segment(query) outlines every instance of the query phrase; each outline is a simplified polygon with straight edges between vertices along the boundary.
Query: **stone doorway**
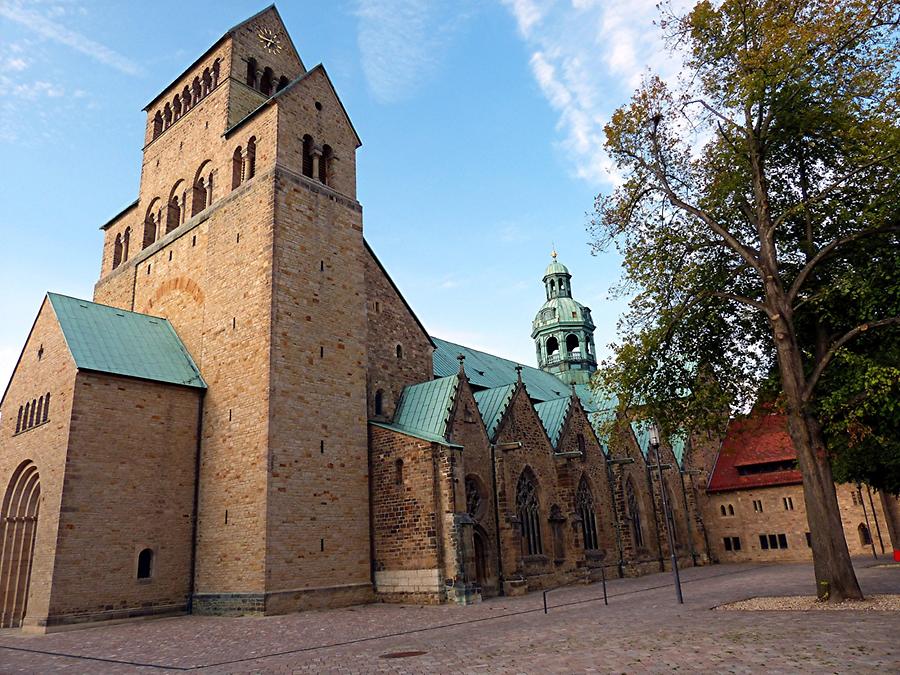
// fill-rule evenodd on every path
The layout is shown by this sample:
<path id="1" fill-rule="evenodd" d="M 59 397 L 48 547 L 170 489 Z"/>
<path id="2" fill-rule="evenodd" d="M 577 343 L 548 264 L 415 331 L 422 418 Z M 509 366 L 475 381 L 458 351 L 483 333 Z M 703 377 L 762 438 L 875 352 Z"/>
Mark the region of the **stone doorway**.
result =
<path id="1" fill-rule="evenodd" d="M 3 498 L 0 522 L 0 588 L 0 628 L 16 628 L 21 626 L 26 612 L 28 598 L 40 500 L 40 481 L 36 466 L 30 461 L 24 461 L 13 473 Z"/>

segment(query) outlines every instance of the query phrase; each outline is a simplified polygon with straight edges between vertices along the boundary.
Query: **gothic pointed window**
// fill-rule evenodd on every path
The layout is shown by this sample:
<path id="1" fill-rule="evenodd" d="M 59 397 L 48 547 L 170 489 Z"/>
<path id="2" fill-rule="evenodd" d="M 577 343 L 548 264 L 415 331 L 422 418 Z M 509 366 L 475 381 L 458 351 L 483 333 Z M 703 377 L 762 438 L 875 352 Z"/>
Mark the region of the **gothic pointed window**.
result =
<path id="1" fill-rule="evenodd" d="M 626 481 L 625 488 L 625 492 L 627 508 L 627 516 L 631 527 L 634 543 L 636 547 L 642 547 L 644 543 L 639 506 L 633 483 L 630 477 Z"/>
<path id="2" fill-rule="evenodd" d="M 539 555 L 543 553 L 540 516 L 540 509 L 538 495 L 538 487 L 536 479 L 530 468 L 526 468 L 522 473 L 517 483 L 516 500 L 517 513 L 520 523 L 522 542 L 523 555 Z"/>
<path id="3" fill-rule="evenodd" d="M 599 547 L 593 495 L 586 477 L 582 475 L 576 494 L 576 510 L 582 521 L 583 535 L 583 543 L 585 550 L 597 550 Z"/>

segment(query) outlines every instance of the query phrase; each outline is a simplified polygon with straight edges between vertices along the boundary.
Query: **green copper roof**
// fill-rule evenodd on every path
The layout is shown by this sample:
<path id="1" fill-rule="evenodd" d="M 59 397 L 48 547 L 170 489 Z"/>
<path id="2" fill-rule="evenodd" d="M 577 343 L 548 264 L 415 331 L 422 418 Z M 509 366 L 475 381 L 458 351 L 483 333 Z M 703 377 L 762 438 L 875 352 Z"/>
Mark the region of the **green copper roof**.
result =
<path id="1" fill-rule="evenodd" d="M 495 440 L 497 428 L 512 398 L 516 388 L 516 383 L 476 392 L 474 396 L 486 428 L 488 436 L 491 441 Z"/>
<path id="2" fill-rule="evenodd" d="M 545 273 L 545 277 L 552 275 L 570 275 L 570 273 L 566 266 L 559 262 L 554 259 L 546 269 Z"/>
<path id="3" fill-rule="evenodd" d="M 492 389 L 517 382 L 516 363 L 512 361 L 440 339 L 431 337 L 436 346 L 433 356 L 433 369 L 435 377 L 443 377 L 458 373 L 459 364 L 456 357 L 460 354 L 466 357 L 464 362 L 466 374 L 474 389 Z M 530 397 L 539 401 L 544 401 L 568 395 L 568 387 L 554 375 L 529 366 L 522 366 L 522 377 Z"/>
<path id="4" fill-rule="evenodd" d="M 198 388 L 207 388 L 198 368 L 168 320 L 48 292 L 48 297 L 61 327 L 65 340 L 78 368 Z"/>
<path id="5" fill-rule="evenodd" d="M 553 447 L 556 448 L 560 435 L 571 401 L 571 397 L 566 397 L 540 403 L 535 405 L 535 409 L 539 416 Z"/>
<path id="6" fill-rule="evenodd" d="M 448 425 L 459 381 L 458 376 L 454 375 L 410 386 L 404 388 L 398 408 L 390 427 L 400 431 L 407 431 L 413 435 L 426 434 L 430 439 L 447 444 L 446 435 Z"/>
<path id="7" fill-rule="evenodd" d="M 446 438 L 442 436 L 437 436 L 423 431 L 415 430 L 389 423 L 376 422 L 369 420 L 370 425 L 390 430 L 410 436 L 423 440 L 442 444 L 450 447 L 461 448 L 462 446 L 448 442 Z"/>

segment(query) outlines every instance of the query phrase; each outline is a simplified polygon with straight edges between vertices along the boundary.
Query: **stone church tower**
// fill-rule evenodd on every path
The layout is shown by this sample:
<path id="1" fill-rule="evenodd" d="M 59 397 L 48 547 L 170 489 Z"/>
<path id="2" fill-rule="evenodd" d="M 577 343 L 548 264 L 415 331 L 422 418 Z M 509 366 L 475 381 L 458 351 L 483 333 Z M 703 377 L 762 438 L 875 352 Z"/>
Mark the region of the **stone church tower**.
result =
<path id="1" fill-rule="evenodd" d="M 539 368 L 555 375 L 566 384 L 587 384 L 596 368 L 596 361 L 593 334 L 595 327 L 589 309 L 573 299 L 571 285 L 571 274 L 566 266 L 557 261 L 557 252 L 553 250 L 551 264 L 547 267 L 543 279 L 546 295 L 546 301 L 539 310 L 533 322 L 532 338 L 535 342 Z"/>

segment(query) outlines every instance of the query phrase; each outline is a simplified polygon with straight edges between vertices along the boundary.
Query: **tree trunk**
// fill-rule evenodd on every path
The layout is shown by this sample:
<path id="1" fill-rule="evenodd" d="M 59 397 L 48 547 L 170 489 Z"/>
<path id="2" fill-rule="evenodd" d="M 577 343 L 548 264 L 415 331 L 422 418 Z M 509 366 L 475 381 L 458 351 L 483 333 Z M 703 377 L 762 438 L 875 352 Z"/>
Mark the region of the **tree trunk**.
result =
<path id="1" fill-rule="evenodd" d="M 799 347 L 796 343 L 787 308 L 782 305 L 783 311 L 772 319 L 782 386 L 786 401 L 789 432 L 793 442 L 803 480 L 803 488 L 812 547 L 817 596 L 820 600 L 838 602 L 848 599 L 860 601 L 863 597 L 852 564 L 845 538 L 830 464 L 817 420 L 809 413 L 803 400 L 805 379 Z"/>

